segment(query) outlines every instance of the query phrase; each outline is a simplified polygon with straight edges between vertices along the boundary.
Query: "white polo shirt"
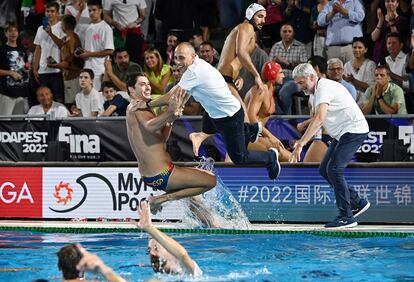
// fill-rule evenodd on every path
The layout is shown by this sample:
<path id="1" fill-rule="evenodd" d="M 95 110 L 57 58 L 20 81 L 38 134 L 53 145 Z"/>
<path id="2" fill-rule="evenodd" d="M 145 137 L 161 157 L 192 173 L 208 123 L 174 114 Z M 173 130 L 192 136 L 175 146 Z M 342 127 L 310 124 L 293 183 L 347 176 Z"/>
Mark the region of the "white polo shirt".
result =
<path id="1" fill-rule="evenodd" d="M 321 78 L 318 82 L 315 90 L 313 107 L 315 110 L 320 103 L 328 103 L 328 108 L 326 117 L 323 123 L 324 128 L 328 131 L 329 135 L 337 140 L 339 140 L 344 133 L 365 133 L 369 132 L 369 127 L 365 117 L 355 101 L 344 86 L 337 82 L 329 79 Z"/>
<path id="2" fill-rule="evenodd" d="M 38 105 L 32 106 L 29 110 L 27 114 L 30 115 L 37 115 L 50 114 L 57 118 L 62 118 L 67 117 L 69 116 L 69 112 L 67 108 L 62 104 L 58 102 L 53 101 L 51 107 L 46 113 L 42 105 Z"/>
<path id="3" fill-rule="evenodd" d="M 178 85 L 189 92 L 201 105 L 204 108 L 211 118 L 215 119 L 233 116 L 241 107 L 239 100 L 231 93 L 227 84 L 219 71 L 208 63 L 196 56 L 196 57 L 192 65 L 190 65 L 184 73 Z"/>

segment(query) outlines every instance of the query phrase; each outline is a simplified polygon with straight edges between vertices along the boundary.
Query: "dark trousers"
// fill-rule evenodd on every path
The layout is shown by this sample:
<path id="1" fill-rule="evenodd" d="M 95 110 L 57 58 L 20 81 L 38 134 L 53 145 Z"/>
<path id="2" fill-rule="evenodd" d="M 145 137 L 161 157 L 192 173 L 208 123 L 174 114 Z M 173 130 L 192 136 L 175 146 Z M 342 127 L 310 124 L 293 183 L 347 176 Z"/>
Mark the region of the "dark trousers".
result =
<path id="1" fill-rule="evenodd" d="M 352 208 L 358 207 L 360 199 L 359 194 L 352 188 L 354 187 L 348 185 L 344 176 L 344 171 L 349 162 L 351 161 L 353 156 L 363 142 L 367 138 L 367 133 L 360 134 L 352 133 L 347 133 L 342 135 L 339 141 L 333 139 L 319 167 L 320 173 L 330 184 L 334 190 L 336 200 L 336 204 L 339 210 L 340 216 L 345 217 L 352 217 Z"/>
<path id="2" fill-rule="evenodd" d="M 234 163 L 238 165 L 245 164 L 257 164 L 266 166 L 271 164 L 271 160 L 270 153 L 261 151 L 248 151 L 247 146 L 250 140 L 250 129 L 251 125 L 247 123 L 244 123 L 244 113 L 242 108 L 236 113 L 230 117 L 216 119 L 210 118 L 205 111 L 203 115 L 203 132 L 210 134 L 214 134 L 218 131 L 222 136 L 226 145 L 227 152 Z"/>
<path id="3" fill-rule="evenodd" d="M 64 103 L 64 86 L 62 73 L 49 73 L 47 74 L 39 74 L 39 79 L 41 86 L 46 86 L 51 89 L 55 101 L 56 101 Z"/>
<path id="4" fill-rule="evenodd" d="M 127 50 L 130 56 L 130 60 L 138 64 L 142 65 L 143 62 L 142 57 L 143 53 L 142 55 L 143 50 L 142 50 L 144 42 L 142 35 L 140 35 L 128 33 L 126 38 L 125 47 Z"/>

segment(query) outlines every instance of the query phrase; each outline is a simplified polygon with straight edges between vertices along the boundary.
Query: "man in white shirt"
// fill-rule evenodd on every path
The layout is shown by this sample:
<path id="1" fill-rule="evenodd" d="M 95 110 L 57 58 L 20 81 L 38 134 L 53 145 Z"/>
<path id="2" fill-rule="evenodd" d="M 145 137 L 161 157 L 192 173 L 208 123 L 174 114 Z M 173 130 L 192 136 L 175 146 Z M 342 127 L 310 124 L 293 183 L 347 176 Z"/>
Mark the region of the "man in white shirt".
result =
<path id="1" fill-rule="evenodd" d="M 137 63 L 141 63 L 142 52 L 142 48 L 144 41 L 143 34 L 141 28 L 141 24 L 144 20 L 146 16 L 146 10 L 147 6 L 145 0 L 130 0 L 126 1 L 120 0 L 104 0 L 104 18 L 107 23 L 115 28 L 114 32 L 116 39 L 118 39 L 125 42 L 125 47 L 130 55 L 131 61 Z M 117 47 L 124 47 L 122 43 Z"/>
<path id="2" fill-rule="evenodd" d="M 317 74 L 312 65 L 305 63 L 297 66 L 293 72 L 293 78 L 298 85 L 305 93 L 314 94 L 313 106 L 314 114 L 306 131 L 301 138 L 295 143 L 290 162 L 299 162 L 302 149 L 307 143 L 317 132 L 322 126 L 326 129 L 328 133 L 333 139 L 320 165 L 319 169 L 321 174 L 330 184 L 334 189 L 337 206 L 339 210 L 339 216 L 332 222 L 325 225 L 326 228 L 344 228 L 358 226 L 354 218 L 364 212 L 369 208 L 370 204 L 367 200 L 361 199 L 353 187 L 348 185 L 344 177 L 344 170 L 357 150 L 366 138 L 369 131 L 368 124 L 362 112 L 354 100 L 345 87 L 338 82 L 323 78 L 318 78 Z"/>
<path id="3" fill-rule="evenodd" d="M 48 86 L 54 94 L 57 101 L 64 102 L 64 90 L 63 77 L 60 69 L 56 68 L 50 68 L 46 65 L 49 63 L 60 63 L 61 56 L 60 55 L 60 49 L 54 42 L 44 29 L 44 26 L 40 26 L 37 31 L 34 41 L 36 48 L 34 54 L 32 66 L 34 77 L 38 84 Z M 45 4 L 45 14 L 48 19 L 48 24 L 50 27 L 53 34 L 60 39 L 64 37 L 65 33 L 63 32 L 59 18 L 59 6 L 57 2 L 49 2 Z"/>
<path id="4" fill-rule="evenodd" d="M 100 90 L 104 72 L 105 72 L 104 61 L 105 63 L 105 57 L 112 55 L 114 48 L 113 32 L 110 26 L 106 22 L 102 20 L 102 6 L 100 0 L 90 0 L 88 3 L 89 17 L 90 15 L 91 23 L 85 33 L 85 41 L 84 52 L 77 56 L 85 60 L 85 67 L 93 70 L 95 76 L 94 81 L 94 89 Z"/>
<path id="5" fill-rule="evenodd" d="M 205 61 L 198 58 L 193 47 L 187 42 L 183 42 L 176 47 L 175 54 L 175 59 L 176 65 L 182 69 L 183 75 L 179 83 L 167 94 L 154 101 L 148 103 L 149 107 L 163 106 L 168 104 L 171 94 L 175 88 L 186 91 L 190 95 L 206 110 L 203 116 L 203 132 L 210 134 L 221 133 L 226 145 L 227 152 L 233 162 L 238 165 L 245 164 L 254 164 L 263 165 L 267 167 L 269 178 L 274 179 L 278 177 L 280 172 L 280 165 L 278 159 L 278 151 L 273 147 L 268 152 L 258 151 L 250 151 L 246 149 L 249 142 L 256 142 L 261 132 L 261 123 L 250 124 L 244 122 L 244 112 L 240 102 L 230 91 L 228 86 L 224 79 L 218 70 Z"/>
<path id="6" fill-rule="evenodd" d="M 82 90 L 81 92 L 77 93 L 75 98 L 76 104 L 71 108 L 73 116 L 96 117 L 103 109 L 103 98 L 100 97 L 103 95 L 93 88 L 94 74 L 91 69 L 84 69 L 80 72 L 79 79 L 79 83 Z"/>
<path id="7" fill-rule="evenodd" d="M 36 93 L 39 104 L 32 107 L 28 110 L 28 115 L 42 115 L 47 114 L 54 118 L 63 118 L 69 116 L 69 112 L 67 108 L 62 104 L 58 102 L 53 101 L 53 95 L 50 89 L 46 86 L 41 86 L 37 89 Z"/>
<path id="8" fill-rule="evenodd" d="M 403 43 L 400 33 L 392 32 L 387 34 L 386 44 L 387 50 L 390 55 L 385 58 L 385 61 L 389 68 L 392 81 L 402 88 L 406 92 L 410 92 L 409 77 L 406 71 L 407 66 L 409 61 L 408 55 L 402 51 L 403 47 Z"/>

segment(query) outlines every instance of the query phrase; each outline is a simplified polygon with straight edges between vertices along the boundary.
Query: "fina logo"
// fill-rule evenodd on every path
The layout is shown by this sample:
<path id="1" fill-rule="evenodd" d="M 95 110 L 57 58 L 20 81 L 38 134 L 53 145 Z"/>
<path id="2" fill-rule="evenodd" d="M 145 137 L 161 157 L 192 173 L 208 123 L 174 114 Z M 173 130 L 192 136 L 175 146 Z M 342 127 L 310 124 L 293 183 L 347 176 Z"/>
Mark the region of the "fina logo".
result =
<path id="1" fill-rule="evenodd" d="M 61 126 L 59 128 L 58 141 L 65 142 L 70 144 L 70 153 L 81 153 L 100 154 L 100 139 L 98 135 L 74 134 L 72 134 L 72 127 Z"/>
<path id="2" fill-rule="evenodd" d="M 101 180 L 106 184 L 110 191 L 113 199 L 115 196 L 115 191 L 110 181 L 103 176 L 99 174 L 94 173 L 91 173 L 80 176 L 76 181 L 81 187 L 83 191 L 83 195 L 81 199 L 77 204 L 70 208 L 62 210 L 59 210 L 49 207 L 49 209 L 57 213 L 64 213 L 73 211 L 80 207 L 84 203 L 86 199 L 88 194 L 86 184 L 82 181 L 87 178 L 97 178 Z M 57 203 L 61 203 L 63 202 L 65 206 L 67 202 L 72 200 L 72 196 L 73 190 L 68 183 L 63 183 L 61 180 L 59 184 L 55 186 L 55 193 L 52 195 L 57 199 Z M 66 196 L 63 198 L 59 192 L 64 188 L 67 192 Z"/>

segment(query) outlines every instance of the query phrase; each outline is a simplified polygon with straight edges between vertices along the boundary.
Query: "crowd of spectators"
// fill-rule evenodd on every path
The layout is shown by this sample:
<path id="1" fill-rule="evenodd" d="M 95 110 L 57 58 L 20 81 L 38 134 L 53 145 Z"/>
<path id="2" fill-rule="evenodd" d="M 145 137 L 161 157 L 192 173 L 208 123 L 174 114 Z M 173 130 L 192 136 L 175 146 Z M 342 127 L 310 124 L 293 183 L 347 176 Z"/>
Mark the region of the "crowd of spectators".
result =
<path id="1" fill-rule="evenodd" d="M 232 28 L 243 20 L 245 8 L 254 1 L 244 0 L 130 0 L 126 1 L 110 0 L 8 0 L 0 2 L 0 115 L 27 114 L 52 114 L 56 117 L 122 116 L 129 101 L 126 82 L 129 73 L 145 72 L 151 82 L 153 99 L 165 94 L 182 76 L 174 63 L 174 50 L 179 42 L 187 41 L 192 44 L 200 57 L 216 67 L 219 61 L 221 49 L 226 35 Z M 285 77 L 284 83 L 275 89 L 276 114 L 299 114 L 293 104 L 298 101 L 295 97 L 307 98 L 291 79 L 291 72 L 295 66 L 317 56 L 325 58 L 327 62 L 326 74 L 328 78 L 339 82 L 347 88 L 365 114 L 397 114 L 414 113 L 414 96 L 413 92 L 414 72 L 414 0 L 258 0 L 266 9 L 267 14 L 265 27 L 258 34 L 257 47 L 251 58 L 259 72 L 267 61 L 274 60 L 282 66 Z M 240 75 L 244 83 L 238 83 L 242 99 L 254 83 L 248 72 L 241 71 Z M 204 109 L 195 101 L 190 99 L 185 112 L 189 115 L 199 115 Z"/>

